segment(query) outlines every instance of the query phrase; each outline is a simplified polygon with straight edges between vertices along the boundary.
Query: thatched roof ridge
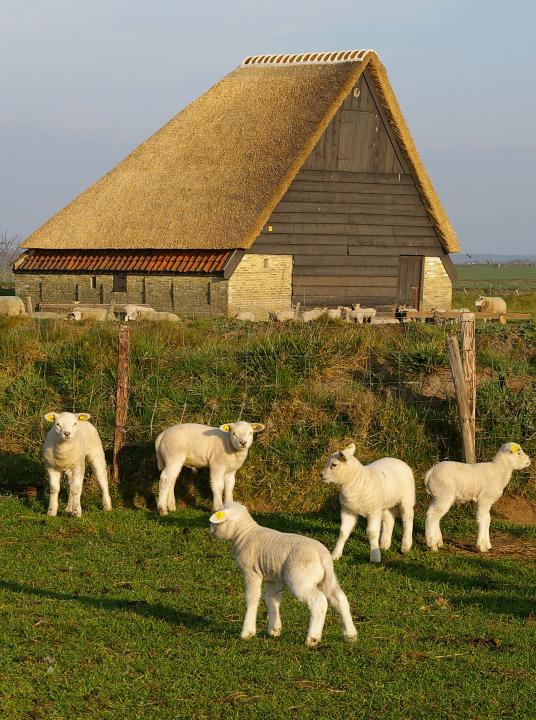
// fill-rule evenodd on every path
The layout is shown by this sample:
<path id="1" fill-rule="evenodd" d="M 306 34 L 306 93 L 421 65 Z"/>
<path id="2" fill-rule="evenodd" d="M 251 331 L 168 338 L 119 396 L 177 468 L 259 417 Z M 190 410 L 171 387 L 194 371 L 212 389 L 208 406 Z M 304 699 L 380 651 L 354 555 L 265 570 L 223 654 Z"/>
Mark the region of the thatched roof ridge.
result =
<path id="1" fill-rule="evenodd" d="M 183 110 L 115 167 L 26 239 L 23 247 L 58 249 L 78 248 L 95 249 L 226 249 L 251 247 L 272 212 L 365 67 L 369 67 L 396 133 L 445 249 L 450 252 L 459 250 L 456 237 L 420 160 L 383 68 L 374 51 L 349 51 L 345 53 L 310 53 L 282 56 L 253 56 Z"/>

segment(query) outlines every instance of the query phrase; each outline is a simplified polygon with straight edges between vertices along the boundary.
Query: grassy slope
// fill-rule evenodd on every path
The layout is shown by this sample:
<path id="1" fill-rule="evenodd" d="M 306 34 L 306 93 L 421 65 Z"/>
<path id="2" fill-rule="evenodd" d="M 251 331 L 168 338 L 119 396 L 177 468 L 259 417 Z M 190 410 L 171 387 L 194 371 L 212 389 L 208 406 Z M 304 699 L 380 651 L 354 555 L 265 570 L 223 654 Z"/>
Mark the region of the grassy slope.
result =
<path id="1" fill-rule="evenodd" d="M 246 644 L 238 639 L 243 613 L 242 584 L 228 545 L 208 538 L 205 513 L 190 509 L 163 520 L 145 511 L 88 512 L 80 520 L 45 517 L 42 505 L 28 506 L 10 499 L 0 501 L 0 635 L 0 701 L 2 720 L 83 718 L 103 720 L 195 718 L 464 718 L 535 717 L 534 664 L 536 571 L 533 562 L 505 557 L 483 557 L 446 548 L 438 554 L 422 552 L 422 524 L 417 525 L 417 546 L 406 559 L 394 551 L 385 552 L 383 567 L 370 566 L 362 525 L 354 532 L 336 569 L 358 623 L 358 642 L 350 646 L 343 640 L 341 625 L 333 610 L 329 610 L 323 645 L 311 652 L 303 646 L 307 623 L 307 610 L 285 593 L 282 606 L 283 636 L 277 640 L 266 638 L 263 609 L 259 614 L 259 636 Z M 309 534 L 332 546 L 337 534 L 337 524 L 320 516 L 284 515 L 261 516 L 265 524 Z M 446 524 L 447 535 L 455 541 L 474 534 L 474 527 L 454 512 Z M 535 530 L 514 531 L 534 544 Z M 401 538 L 397 526 L 394 542 L 397 548 Z M 493 531 L 509 529 L 496 523 Z"/>

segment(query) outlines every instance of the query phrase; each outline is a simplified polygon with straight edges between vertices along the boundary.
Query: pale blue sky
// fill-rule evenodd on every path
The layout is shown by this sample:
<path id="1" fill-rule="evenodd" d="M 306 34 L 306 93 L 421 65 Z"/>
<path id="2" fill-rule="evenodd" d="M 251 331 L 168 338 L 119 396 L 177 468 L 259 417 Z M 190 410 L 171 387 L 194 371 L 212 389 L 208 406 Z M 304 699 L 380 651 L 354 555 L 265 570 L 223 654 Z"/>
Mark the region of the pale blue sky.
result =
<path id="1" fill-rule="evenodd" d="M 460 237 L 463 251 L 536 253 L 536 234 L 534 230 L 536 140 L 535 136 L 536 4 L 527 0 L 368 0 L 288 0 L 185 3 L 161 0 L 0 0 L 0 229 L 24 237 L 83 190 L 187 104 L 239 64 L 247 54 L 375 48 L 383 61 L 422 157 Z"/>

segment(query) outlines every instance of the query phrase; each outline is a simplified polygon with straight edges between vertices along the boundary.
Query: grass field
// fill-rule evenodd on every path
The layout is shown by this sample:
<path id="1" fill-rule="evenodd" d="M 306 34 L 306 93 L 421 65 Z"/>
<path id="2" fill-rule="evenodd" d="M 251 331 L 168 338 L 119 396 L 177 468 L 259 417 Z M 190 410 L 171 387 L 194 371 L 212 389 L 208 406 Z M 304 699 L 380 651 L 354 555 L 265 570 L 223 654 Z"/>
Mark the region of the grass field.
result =
<path id="1" fill-rule="evenodd" d="M 497 294 L 501 292 L 512 292 L 516 290 L 523 292 L 535 291 L 536 287 L 536 265 L 508 264 L 476 264 L 472 265 L 456 265 L 457 279 L 454 289 L 480 290 L 489 295 Z"/>
<path id="2" fill-rule="evenodd" d="M 238 637 L 243 617 L 242 584 L 228 544 L 208 537 L 206 512 L 186 508 L 163 520 L 144 510 L 89 511 L 79 520 L 64 517 L 48 518 L 40 501 L 27 504 L 9 498 L 0 500 L 0 636 L 0 703 L 2 720 L 42 719 L 169 720 L 180 718 L 378 718 L 464 718 L 533 718 L 536 714 L 534 650 L 536 642 L 535 568 L 536 528 L 515 528 L 494 520 L 491 537 L 506 539 L 508 552 L 494 551 L 484 558 L 464 548 L 474 537 L 474 524 L 463 511 L 453 511 L 444 527 L 450 544 L 436 555 L 422 550 L 422 522 L 416 524 L 416 546 L 406 559 L 397 553 L 401 534 L 396 527 L 394 550 L 385 552 L 383 566 L 371 566 L 362 524 L 352 534 L 336 572 L 348 595 L 358 630 L 358 641 L 351 646 L 344 641 L 339 617 L 330 609 L 322 644 L 312 652 L 304 647 L 308 611 L 286 593 L 282 605 L 283 635 L 278 639 L 267 638 L 262 607 L 259 613 L 258 637 L 244 643 Z M 332 548 L 338 529 L 335 515 L 264 514 L 257 518 L 267 525 L 316 537 Z M 519 547 L 519 556 L 511 555 L 511 547 Z"/>

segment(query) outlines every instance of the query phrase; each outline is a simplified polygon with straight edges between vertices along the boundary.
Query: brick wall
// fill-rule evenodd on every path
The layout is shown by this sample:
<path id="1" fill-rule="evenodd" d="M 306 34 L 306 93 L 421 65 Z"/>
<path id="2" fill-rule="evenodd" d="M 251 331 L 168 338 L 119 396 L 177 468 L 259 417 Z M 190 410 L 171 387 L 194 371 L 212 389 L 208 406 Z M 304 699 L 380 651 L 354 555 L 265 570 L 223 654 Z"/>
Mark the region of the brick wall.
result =
<path id="1" fill-rule="evenodd" d="M 143 276 L 127 275 L 127 292 L 114 292 L 116 304 L 121 305 L 128 302 L 148 304 L 158 310 L 169 311 L 188 317 L 226 316 L 227 307 L 227 293 L 228 281 L 218 277 L 174 276 Z M 40 303 L 71 303 L 78 299 L 81 303 L 102 304 L 108 305 L 111 297 L 113 286 L 113 275 L 49 275 L 17 274 L 15 278 L 16 294 L 24 299 L 27 295 L 31 296 L 34 306 Z"/>
<path id="2" fill-rule="evenodd" d="M 290 309 L 292 293 L 292 255 L 245 254 L 229 281 L 229 300 L 228 315 L 232 316 L 241 311 L 253 311 L 256 320 L 266 320 L 270 311 L 276 311 Z"/>
<path id="3" fill-rule="evenodd" d="M 423 282 L 423 287 L 421 307 L 422 310 L 430 310 L 434 308 L 439 308 L 450 309 L 452 301 L 452 282 L 439 257 L 424 257 Z"/>

